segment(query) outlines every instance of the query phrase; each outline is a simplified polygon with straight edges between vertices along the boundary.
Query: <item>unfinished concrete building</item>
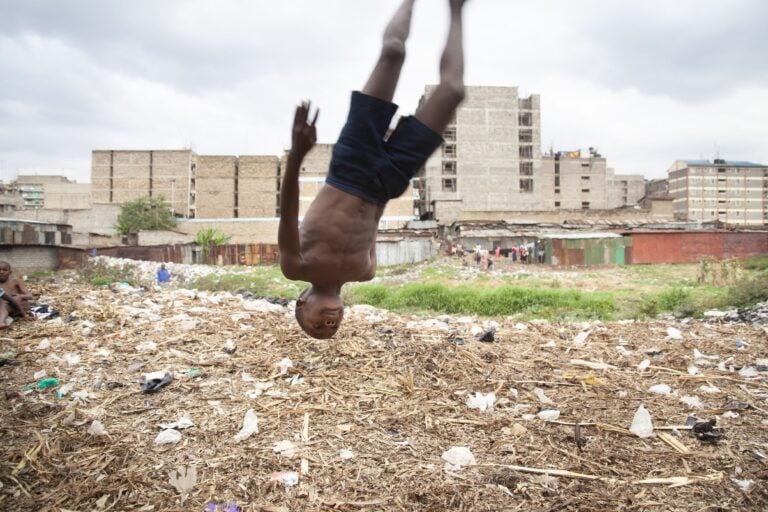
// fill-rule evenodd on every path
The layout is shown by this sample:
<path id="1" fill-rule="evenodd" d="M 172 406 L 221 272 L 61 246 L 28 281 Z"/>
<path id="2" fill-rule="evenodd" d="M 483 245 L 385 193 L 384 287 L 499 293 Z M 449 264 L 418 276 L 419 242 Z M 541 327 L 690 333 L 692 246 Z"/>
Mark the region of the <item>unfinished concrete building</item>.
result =
<path id="1" fill-rule="evenodd" d="M 543 157 L 540 172 L 541 180 L 544 185 L 541 192 L 540 210 L 613 209 L 636 204 L 645 195 L 645 181 L 643 175 L 616 175 L 613 169 L 607 167 L 607 160 L 590 147 L 589 156 L 581 157 L 581 151 L 561 152 Z"/>
<path id="2" fill-rule="evenodd" d="M 768 166 L 744 161 L 727 161 L 720 158 L 711 162 L 707 160 L 677 160 L 668 168 L 669 182 L 669 193 L 673 200 L 675 216 L 682 220 L 691 220 L 705 222 L 716 220 L 731 225 L 761 225 L 768 224 Z"/>
<path id="3" fill-rule="evenodd" d="M 454 120 L 443 133 L 445 143 L 427 162 L 418 182 L 418 210 L 422 218 L 432 218 L 445 225 L 460 219 L 488 219 L 506 213 L 541 211 L 554 211 L 562 209 L 609 209 L 636 204 L 644 196 L 644 178 L 640 175 L 617 175 L 606 165 L 606 159 L 590 148 L 589 157 L 582 157 L 581 151 L 561 152 L 546 156 L 541 155 L 541 121 L 540 96 L 535 94 L 522 98 L 518 96 L 518 87 L 485 87 L 469 86 L 467 90 L 467 98 L 457 111 Z M 422 101 L 432 93 L 434 86 L 428 86 Z"/>
<path id="4" fill-rule="evenodd" d="M 193 151 L 187 150 L 93 150 L 92 155 L 91 180 L 93 204 L 122 204 L 143 197 L 157 197 L 162 195 L 170 204 L 174 212 L 183 216 L 189 216 L 192 210 L 192 198 Z"/>
<path id="5" fill-rule="evenodd" d="M 18 194 L 20 201 L 18 208 L 26 210 L 47 209 L 56 209 L 79 210 L 91 208 L 91 189 L 90 184 L 78 183 L 62 175 L 46 174 L 21 174 L 6 187 L 8 191 Z"/>
<path id="6" fill-rule="evenodd" d="M 540 196 L 543 184 L 536 174 L 541 165 L 540 138 L 540 100 L 538 94 L 520 99 L 517 87 L 491 87 L 469 86 L 465 100 L 458 109 L 452 122 L 443 133 L 444 143 L 427 162 L 418 185 L 419 195 L 419 211 L 422 217 L 436 219 L 442 224 L 448 224 L 458 219 L 463 211 L 535 210 L 540 208 Z M 433 92 L 436 86 L 427 86 L 422 102 Z"/>

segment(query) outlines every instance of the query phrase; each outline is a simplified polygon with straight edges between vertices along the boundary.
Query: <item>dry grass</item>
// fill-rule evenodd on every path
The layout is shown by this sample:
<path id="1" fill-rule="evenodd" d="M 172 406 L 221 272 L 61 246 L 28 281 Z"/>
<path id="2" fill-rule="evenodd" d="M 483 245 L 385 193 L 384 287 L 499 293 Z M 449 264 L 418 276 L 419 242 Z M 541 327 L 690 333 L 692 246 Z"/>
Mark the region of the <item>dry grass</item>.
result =
<path id="1" fill-rule="evenodd" d="M 683 331 L 684 341 L 665 340 L 667 323 L 593 324 L 584 347 L 571 343 L 581 325 L 526 324 L 526 331 L 501 318 L 494 344 L 474 342 L 467 325 L 452 320 L 448 331 L 426 329 L 409 317 L 380 313 L 374 326 L 368 313 L 350 313 L 336 340 L 318 341 L 302 335 L 288 313 L 249 313 L 250 318 L 232 318 L 244 308 L 239 297 L 225 296 L 217 304 L 164 291 L 131 296 L 54 281 L 43 291 L 62 312 L 96 324 L 25 322 L 4 333 L 3 351 L 14 350 L 19 365 L 0 367 L 0 380 L 7 396 L 0 411 L 2 453 L 0 509 L 19 511 L 109 510 L 163 511 L 202 510 L 209 501 L 235 501 L 247 511 L 330 510 L 764 510 L 768 505 L 765 462 L 758 454 L 768 454 L 768 386 L 763 378 L 749 379 L 700 361 L 698 375 L 688 374 L 694 347 L 705 354 L 716 354 L 738 369 L 768 355 L 766 330 L 744 325 L 675 324 Z M 650 410 L 656 427 L 682 426 L 691 412 L 703 419 L 716 418 L 726 438 L 716 445 L 702 444 L 685 428 L 663 430 L 674 442 L 662 436 L 641 440 L 626 431 L 640 403 Z M 139 373 L 127 369 L 138 361 L 145 363 L 141 371 L 170 370 L 180 377 L 152 396 L 139 393 Z M 64 383 L 76 383 L 70 394 L 59 401 L 50 389 L 16 396 L 41 368 Z M 195 423 L 176 445 L 155 446 L 159 423 L 174 422 L 183 414 Z M 456 472 L 444 470 L 441 454 L 452 446 L 469 446 L 479 465 Z M 562 413 L 558 422 L 524 419 L 542 407 L 532 390 L 539 386 Z M 649 385 L 666 382 L 680 395 L 699 395 L 705 408 L 693 411 L 674 397 L 647 393 Z M 491 415 L 466 407 L 468 393 L 493 391 L 500 397 Z M 233 441 L 248 408 L 257 412 L 260 431 L 240 444 Z M 196 483 L 181 495 L 170 483 L 169 472 L 195 467 Z M 301 471 L 299 485 L 287 488 L 269 479 L 275 471 Z M 277 396 L 246 397 L 256 384 L 242 378 L 247 374 L 271 385 Z M 598 372 L 569 363 L 573 359 L 602 361 L 616 368 Z M 291 440 L 299 449 L 292 459 L 273 451 L 276 441 Z M 648 350 L 661 352 L 645 372 L 636 369 Z M 94 419 L 102 422 L 109 436 L 95 436 L 86 432 Z M 79 354 L 82 361 L 72 366 L 50 355 Z M 295 366 L 282 376 L 276 363 L 290 357 Z M 755 481 L 748 493 L 739 489 L 730 478 Z M 238 349 L 232 356 L 221 351 L 227 339 L 235 340 Z M 137 346 L 150 340 L 158 345 L 155 352 L 137 352 Z M 155 307 L 155 321 L 143 322 L 139 311 Z M 185 332 L 191 322 L 173 316 L 186 311 L 197 326 Z M 702 395 L 701 385 L 717 386 L 722 392 Z M 350 448 L 355 458 L 343 461 L 338 452 Z M 36 348 L 44 337 L 52 341 L 49 350 Z M 746 350 L 735 349 L 736 338 L 749 343 Z M 296 386 L 285 381 L 294 375 L 304 379 Z M 80 390 L 90 393 L 84 400 L 71 397 Z M 739 414 L 735 419 L 722 417 L 727 410 Z M 631 355 L 620 355 L 619 342 Z"/>

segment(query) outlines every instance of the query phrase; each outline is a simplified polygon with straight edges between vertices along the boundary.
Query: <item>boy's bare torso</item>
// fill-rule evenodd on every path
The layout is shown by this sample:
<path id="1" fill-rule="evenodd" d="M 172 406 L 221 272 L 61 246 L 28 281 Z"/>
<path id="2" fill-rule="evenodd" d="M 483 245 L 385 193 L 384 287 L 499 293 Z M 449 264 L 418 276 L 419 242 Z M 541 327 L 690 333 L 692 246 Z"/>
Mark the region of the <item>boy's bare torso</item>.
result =
<path id="1" fill-rule="evenodd" d="M 300 245 L 299 249 L 301 264 L 305 280 L 318 284 L 342 283 L 352 281 L 364 281 L 372 279 L 376 270 L 375 245 L 378 224 L 383 212 L 382 207 L 337 189 L 330 185 L 324 185 L 305 214 L 299 230 Z"/>

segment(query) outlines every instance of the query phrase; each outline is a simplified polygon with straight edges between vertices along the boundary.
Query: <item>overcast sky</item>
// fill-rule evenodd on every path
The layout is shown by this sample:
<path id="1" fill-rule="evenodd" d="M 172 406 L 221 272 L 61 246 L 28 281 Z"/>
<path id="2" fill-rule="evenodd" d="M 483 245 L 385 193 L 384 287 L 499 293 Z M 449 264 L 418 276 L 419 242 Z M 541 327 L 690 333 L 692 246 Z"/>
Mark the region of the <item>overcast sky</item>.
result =
<path id="1" fill-rule="evenodd" d="M 346 114 L 349 91 L 361 88 L 377 56 L 383 25 L 400 2 L 396 0 L 46 0 L 0 0 L 0 179 L 11 180 L 17 173 L 64 174 L 81 182 L 89 182 L 91 149 L 174 149 L 190 147 L 200 154 L 280 154 L 289 144 L 291 114 L 297 102 L 307 97 L 320 107 L 319 142 L 334 143 Z M 639 2 L 600 0 L 470 0 L 465 10 L 466 84 L 518 86 L 522 95 L 541 93 L 543 150 L 597 147 L 616 171 L 662 178 L 673 159 L 719 157 L 768 163 L 768 1 L 762 0 L 646 0 Z M 437 82 L 439 57 L 447 30 L 447 0 L 417 0 L 406 62 L 395 99 L 404 114 L 412 113 L 425 84 Z"/>

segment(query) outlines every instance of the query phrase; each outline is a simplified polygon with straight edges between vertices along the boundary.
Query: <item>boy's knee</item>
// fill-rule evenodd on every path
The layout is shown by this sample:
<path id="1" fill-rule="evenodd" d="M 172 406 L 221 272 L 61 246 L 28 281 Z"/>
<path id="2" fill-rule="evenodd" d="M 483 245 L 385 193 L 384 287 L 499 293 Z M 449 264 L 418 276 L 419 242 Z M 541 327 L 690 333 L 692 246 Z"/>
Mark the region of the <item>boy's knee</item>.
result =
<path id="1" fill-rule="evenodd" d="M 390 37 L 384 40 L 381 52 L 381 58 L 393 62 L 400 62 L 404 61 L 406 52 L 405 45 L 405 41 L 399 38 Z"/>
<path id="2" fill-rule="evenodd" d="M 443 90 L 443 94 L 458 105 L 460 103 L 465 99 L 466 93 L 466 88 L 462 80 L 455 80 L 445 79 L 441 81 L 440 86 Z"/>

